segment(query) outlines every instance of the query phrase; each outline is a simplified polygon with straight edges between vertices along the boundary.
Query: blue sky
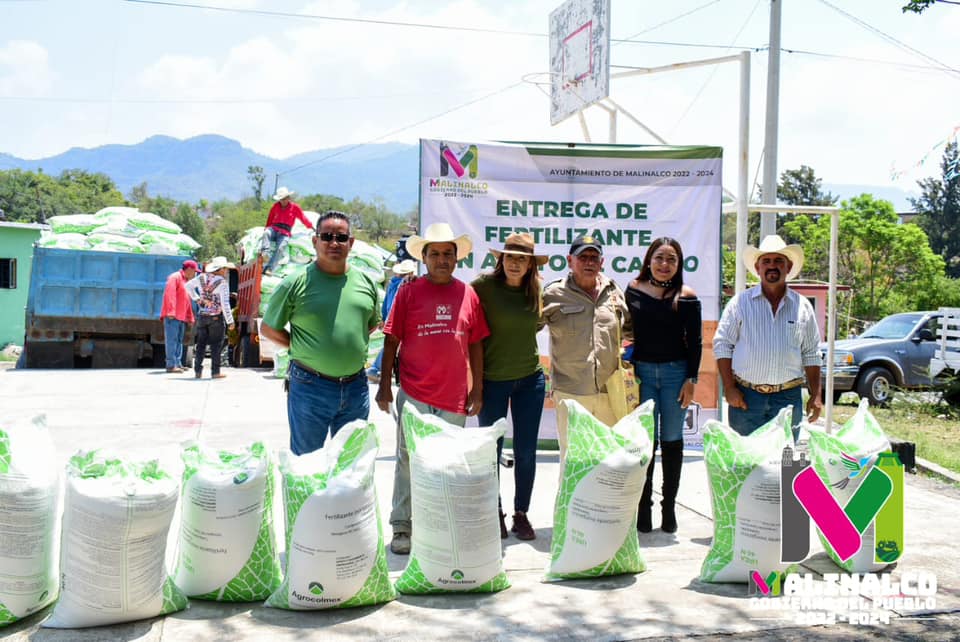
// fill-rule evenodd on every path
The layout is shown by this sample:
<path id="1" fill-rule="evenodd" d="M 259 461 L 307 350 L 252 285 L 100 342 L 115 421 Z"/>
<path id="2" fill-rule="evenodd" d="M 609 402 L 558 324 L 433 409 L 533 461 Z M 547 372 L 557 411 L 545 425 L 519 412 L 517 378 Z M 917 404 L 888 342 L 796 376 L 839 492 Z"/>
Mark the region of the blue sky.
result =
<path id="1" fill-rule="evenodd" d="M 414 142 L 418 139 L 583 141 L 576 118 L 551 128 L 546 90 L 522 79 L 542 79 L 548 70 L 548 16 L 559 0 L 360 1 L 195 0 L 237 12 L 109 0 L 0 0 L 0 151 L 33 159 L 79 147 L 138 142 L 155 133 L 183 138 L 208 132 L 225 135 L 274 158 L 320 148 L 382 140 Z M 920 16 L 900 13 L 901 0 L 783 0 L 783 48 L 807 53 L 782 53 L 779 170 L 810 164 L 824 181 L 913 188 L 915 179 L 939 174 L 940 146 L 917 168 L 918 162 L 960 125 L 960 72 L 937 69 L 937 62 L 960 70 L 960 7 L 939 4 Z M 612 37 L 716 46 L 704 47 L 619 43 L 610 48 L 614 66 L 656 66 L 725 55 L 745 48 L 764 48 L 768 39 L 769 0 L 704 0 L 661 2 L 612 0 Z M 729 64 L 612 81 L 611 97 L 671 143 L 722 145 L 725 149 L 725 184 L 735 186 L 739 70 Z M 752 181 L 762 150 L 767 53 L 763 50 L 752 53 L 750 160 Z M 586 112 L 594 142 L 606 142 L 607 116 L 595 106 Z M 617 138 L 622 144 L 655 142 L 623 117 Z M 450 26 L 440 29 L 309 18 L 305 15 Z M 470 32 L 458 26 L 524 34 Z M 258 10 L 303 14 L 299 16 L 262 15 Z M 849 58 L 889 61 L 897 64 L 855 61 Z M 895 181 L 890 170 L 904 172 Z"/>

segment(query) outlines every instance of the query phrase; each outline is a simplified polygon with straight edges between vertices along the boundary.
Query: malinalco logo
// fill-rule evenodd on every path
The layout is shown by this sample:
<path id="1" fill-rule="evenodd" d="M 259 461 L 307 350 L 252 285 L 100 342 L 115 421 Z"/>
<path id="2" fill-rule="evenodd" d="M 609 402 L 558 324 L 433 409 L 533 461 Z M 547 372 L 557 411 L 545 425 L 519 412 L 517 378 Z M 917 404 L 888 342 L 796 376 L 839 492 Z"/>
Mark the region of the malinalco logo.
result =
<path id="1" fill-rule="evenodd" d="M 782 583 L 784 576 L 783 572 L 773 571 L 764 577 L 759 571 L 755 570 L 750 573 L 749 580 L 748 594 L 775 597 L 781 594 Z"/>
<path id="2" fill-rule="evenodd" d="M 868 458 L 857 458 L 842 452 L 839 461 L 848 473 L 841 479 L 825 484 L 801 451 L 799 460 L 793 459 L 793 450 L 788 445 L 783 452 L 781 467 L 781 561 L 785 563 L 801 562 L 809 555 L 809 522 L 811 518 L 841 560 L 846 562 L 861 549 L 863 535 L 870 524 L 874 524 L 874 562 L 889 564 L 900 558 L 904 549 L 903 508 L 903 466 L 897 454 L 892 452 L 879 453 L 876 463 L 870 467 Z M 830 489 L 842 490 L 858 478 L 860 483 L 843 506 Z"/>
<path id="3" fill-rule="evenodd" d="M 469 178 L 474 179 L 478 177 L 478 147 L 474 144 L 464 146 L 455 153 L 452 148 L 442 141 L 440 144 L 440 175 L 444 177 L 449 176 L 451 169 L 457 178 L 462 178 L 465 174 L 469 173 Z"/>

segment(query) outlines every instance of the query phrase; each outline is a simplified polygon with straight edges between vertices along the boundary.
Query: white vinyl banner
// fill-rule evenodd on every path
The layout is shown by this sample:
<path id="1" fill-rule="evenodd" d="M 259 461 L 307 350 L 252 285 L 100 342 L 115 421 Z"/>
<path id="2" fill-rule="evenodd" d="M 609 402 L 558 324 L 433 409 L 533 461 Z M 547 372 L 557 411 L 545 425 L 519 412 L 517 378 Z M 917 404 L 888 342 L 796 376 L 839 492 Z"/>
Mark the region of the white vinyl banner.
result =
<path id="1" fill-rule="evenodd" d="M 497 144 L 420 140 L 420 231 L 435 222 L 448 222 L 456 234 L 467 233 L 473 242 L 473 252 L 459 262 L 455 277 L 468 282 L 481 273 L 492 271 L 496 261 L 489 249 L 500 249 L 512 232 L 530 232 L 534 237 L 537 253 L 551 257 L 542 272 L 544 283 L 567 276 L 569 245 L 581 233 L 591 233 L 604 244 L 604 273 L 624 288 L 638 275 L 646 250 L 654 239 L 665 235 L 679 240 L 684 252 L 684 282 L 697 290 L 703 309 L 705 361 L 713 356 L 707 350 L 720 309 L 721 254 L 720 249 L 722 148 L 705 146 L 640 146 L 543 143 Z M 715 415 L 716 390 L 697 412 L 697 425 Z M 540 434 L 542 440 L 555 437 L 552 413 L 546 411 Z M 541 339 L 541 354 L 550 354 L 544 347 L 546 331 Z"/>

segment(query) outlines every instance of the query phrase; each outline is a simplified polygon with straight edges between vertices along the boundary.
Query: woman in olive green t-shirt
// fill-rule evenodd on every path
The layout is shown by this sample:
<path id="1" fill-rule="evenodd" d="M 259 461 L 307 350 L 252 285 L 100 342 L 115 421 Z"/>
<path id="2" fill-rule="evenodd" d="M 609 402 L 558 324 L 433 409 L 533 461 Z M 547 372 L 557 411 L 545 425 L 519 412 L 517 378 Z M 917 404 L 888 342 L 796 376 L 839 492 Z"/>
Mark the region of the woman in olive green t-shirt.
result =
<path id="1" fill-rule="evenodd" d="M 491 334 L 484 341 L 484 362 L 483 403 L 478 417 L 480 425 L 487 426 L 506 416 L 509 404 L 513 426 L 515 493 L 512 531 L 522 540 L 535 540 L 535 532 L 527 517 L 535 477 L 537 440 L 545 393 L 545 379 L 539 358 L 536 336 L 541 307 L 541 281 L 538 269 L 549 257 L 535 255 L 533 238 L 529 233 L 509 235 L 502 250 L 490 250 L 498 259 L 493 273 L 480 276 L 472 284 L 481 302 Z M 508 537 L 504 513 L 501 504 L 500 515 L 501 537 Z M 503 446 L 502 437 L 498 442 L 498 462 Z"/>

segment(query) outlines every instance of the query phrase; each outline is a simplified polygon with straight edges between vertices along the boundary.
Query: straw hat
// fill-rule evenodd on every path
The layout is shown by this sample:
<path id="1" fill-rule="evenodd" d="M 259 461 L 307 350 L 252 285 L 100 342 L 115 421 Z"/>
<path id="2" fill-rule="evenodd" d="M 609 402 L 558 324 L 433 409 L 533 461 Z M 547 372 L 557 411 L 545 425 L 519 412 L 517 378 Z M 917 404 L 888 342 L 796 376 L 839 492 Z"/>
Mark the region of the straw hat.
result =
<path id="1" fill-rule="evenodd" d="M 547 263 L 549 257 L 545 255 L 539 255 L 535 254 L 535 245 L 532 234 L 527 233 L 514 233 L 506 238 L 503 250 L 490 249 L 489 251 L 498 259 L 504 254 L 518 255 L 523 256 L 532 256 L 538 266 Z"/>
<path id="2" fill-rule="evenodd" d="M 804 260 L 804 255 L 802 247 L 796 244 L 787 245 L 779 235 L 768 235 L 762 241 L 758 247 L 747 245 L 744 250 L 742 259 L 747 271 L 759 278 L 755 265 L 760 257 L 766 254 L 780 254 L 793 264 L 785 279 L 792 280 L 800 273 Z"/>
<path id="3" fill-rule="evenodd" d="M 406 259 L 395 264 L 392 269 L 394 275 L 399 276 L 405 276 L 413 273 L 417 270 L 416 262 L 410 259 Z"/>
<path id="4" fill-rule="evenodd" d="M 423 249 L 430 243 L 454 243 L 456 246 L 457 258 L 460 259 L 468 255 L 472 249 L 472 243 L 467 234 L 456 236 L 448 223 L 435 223 L 428 226 L 423 237 L 416 235 L 411 235 L 406 242 L 406 250 L 417 260 L 422 260 Z"/>
<path id="5" fill-rule="evenodd" d="M 287 187 L 281 186 L 273 196 L 273 200 L 279 201 L 287 197 L 291 197 L 296 194 L 294 191 L 290 191 Z"/>
<path id="6" fill-rule="evenodd" d="M 230 262 L 223 256 L 217 256 L 208 261 L 204 270 L 207 273 L 212 273 L 224 268 L 229 268 L 233 269 L 237 266 Z"/>

